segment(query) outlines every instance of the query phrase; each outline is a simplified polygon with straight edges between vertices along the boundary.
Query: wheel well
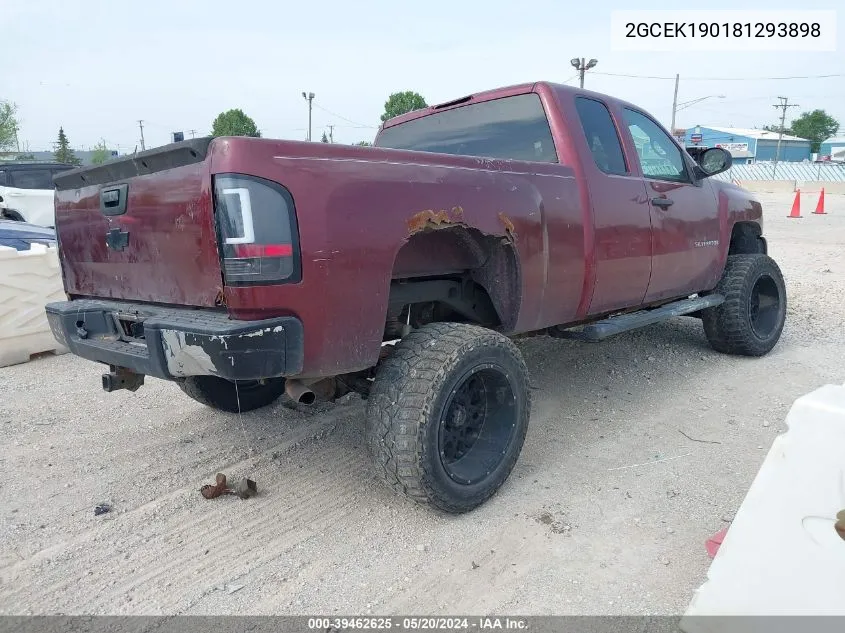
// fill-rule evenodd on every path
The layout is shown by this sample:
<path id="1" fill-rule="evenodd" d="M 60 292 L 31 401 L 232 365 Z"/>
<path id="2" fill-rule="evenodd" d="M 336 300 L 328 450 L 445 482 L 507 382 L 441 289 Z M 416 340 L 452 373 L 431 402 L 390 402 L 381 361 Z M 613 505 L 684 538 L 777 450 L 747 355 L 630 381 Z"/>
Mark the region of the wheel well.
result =
<path id="1" fill-rule="evenodd" d="M 521 299 L 521 287 L 517 254 L 510 237 L 487 235 L 476 229 L 460 225 L 449 225 L 413 234 L 397 253 L 392 275 L 387 323 L 385 337 L 392 337 L 396 332 L 396 327 L 410 322 L 414 327 L 437 321 L 456 321 L 474 323 L 507 331 L 515 326 Z"/>
<path id="2" fill-rule="evenodd" d="M 759 224 L 755 222 L 737 222 L 732 229 L 729 250 L 729 255 L 744 254 L 765 254 L 767 250 L 766 240 L 762 237 L 762 230 Z"/>

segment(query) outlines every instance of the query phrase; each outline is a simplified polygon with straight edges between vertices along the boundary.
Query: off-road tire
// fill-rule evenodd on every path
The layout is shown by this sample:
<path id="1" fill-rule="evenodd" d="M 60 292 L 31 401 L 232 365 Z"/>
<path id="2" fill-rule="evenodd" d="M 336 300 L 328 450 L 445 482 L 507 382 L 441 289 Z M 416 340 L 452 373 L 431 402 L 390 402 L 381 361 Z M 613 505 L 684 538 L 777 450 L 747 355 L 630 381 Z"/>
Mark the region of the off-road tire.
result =
<path id="1" fill-rule="evenodd" d="M 741 254 L 729 256 L 721 280 L 713 292 L 725 296 L 725 303 L 702 311 L 702 320 L 706 337 L 714 350 L 727 354 L 753 356 L 763 356 L 775 346 L 781 335 L 785 321 L 787 303 L 785 285 L 782 274 L 776 262 L 765 254 Z M 752 305 L 755 286 L 759 283 L 764 283 L 777 291 L 778 302 L 773 325 L 764 335 L 756 331 L 752 319 Z"/>
<path id="2" fill-rule="evenodd" d="M 528 427 L 530 412 L 530 396 L 528 372 L 520 352 L 510 339 L 491 330 L 474 325 L 451 323 L 435 323 L 421 327 L 404 337 L 395 350 L 379 367 L 368 399 L 366 439 L 377 473 L 389 486 L 413 500 L 452 513 L 466 512 L 480 505 L 493 495 L 508 477 L 521 451 Z M 499 372 L 501 379 L 508 383 L 513 397 L 508 399 L 513 408 L 506 411 L 512 429 L 508 438 L 503 440 L 501 461 L 477 482 L 459 483 L 451 478 L 441 457 L 440 428 L 446 407 L 456 391 L 473 371 Z M 485 425 L 490 418 L 485 414 Z"/>
<path id="3" fill-rule="evenodd" d="M 191 376 L 177 381 L 178 386 L 187 395 L 196 401 L 207 406 L 226 412 L 245 412 L 257 409 L 271 404 L 285 392 L 285 378 L 274 378 L 268 379 L 262 384 L 252 381 L 242 381 L 238 383 L 214 376 Z"/>

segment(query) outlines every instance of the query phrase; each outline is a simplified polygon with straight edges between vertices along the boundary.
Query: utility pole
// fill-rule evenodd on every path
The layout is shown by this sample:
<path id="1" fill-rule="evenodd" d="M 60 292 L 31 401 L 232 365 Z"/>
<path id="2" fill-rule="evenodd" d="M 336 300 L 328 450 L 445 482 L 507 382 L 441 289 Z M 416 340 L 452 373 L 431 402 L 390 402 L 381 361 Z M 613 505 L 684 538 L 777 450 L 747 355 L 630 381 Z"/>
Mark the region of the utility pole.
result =
<path id="1" fill-rule="evenodd" d="M 314 92 L 305 93 L 307 92 L 302 92 L 302 96 L 308 103 L 308 126 L 307 141 L 312 141 L 312 102 L 315 96 Z"/>
<path id="2" fill-rule="evenodd" d="M 140 138 L 141 148 L 143 152 L 145 149 L 145 144 L 143 128 L 143 120 L 138 120 L 140 131 Z"/>
<path id="3" fill-rule="evenodd" d="M 777 97 L 781 103 L 777 104 L 773 104 L 773 107 L 778 108 L 782 110 L 781 117 L 781 123 L 779 127 L 779 132 L 775 158 L 773 168 L 772 176 L 773 180 L 776 178 L 776 172 L 780 154 L 782 138 L 785 126 L 785 121 L 787 108 L 792 107 L 798 107 L 798 104 L 788 104 L 788 97 Z"/>
<path id="4" fill-rule="evenodd" d="M 675 82 L 674 87 L 674 92 L 672 110 L 670 132 L 674 138 L 675 136 L 676 115 L 677 109 L 677 100 L 679 84 L 679 74 L 676 74 Z"/>
<path id="5" fill-rule="evenodd" d="M 595 66 L 599 62 L 594 57 L 588 61 L 584 58 L 572 58 L 570 61 L 571 65 L 578 71 L 580 80 L 580 88 L 584 89 L 584 84 L 585 72 Z"/>
<path id="6" fill-rule="evenodd" d="M 334 125 L 327 125 L 327 126 L 329 130 L 329 142 L 332 143 L 333 143 L 333 128 L 336 126 Z"/>
<path id="7" fill-rule="evenodd" d="M 195 134 L 196 130 L 192 129 L 188 131 L 191 135 L 191 138 L 195 138 Z"/>

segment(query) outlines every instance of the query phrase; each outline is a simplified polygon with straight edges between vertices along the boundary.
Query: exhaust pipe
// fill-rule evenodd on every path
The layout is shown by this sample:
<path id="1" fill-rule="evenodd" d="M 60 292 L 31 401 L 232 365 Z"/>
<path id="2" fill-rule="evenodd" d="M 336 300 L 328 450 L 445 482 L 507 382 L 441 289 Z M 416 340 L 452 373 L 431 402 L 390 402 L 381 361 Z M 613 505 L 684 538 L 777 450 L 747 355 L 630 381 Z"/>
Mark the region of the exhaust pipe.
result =
<path id="1" fill-rule="evenodd" d="M 334 400 L 337 394 L 337 383 L 334 377 L 328 377 L 326 378 L 296 379 L 287 379 L 285 386 L 286 393 L 295 403 L 306 405 L 311 405 L 315 403 L 317 399 L 328 401 Z"/>
<path id="2" fill-rule="evenodd" d="M 295 403 L 306 405 L 312 405 L 316 400 L 316 394 L 305 384 L 301 380 L 289 379 L 285 383 L 285 392 Z"/>

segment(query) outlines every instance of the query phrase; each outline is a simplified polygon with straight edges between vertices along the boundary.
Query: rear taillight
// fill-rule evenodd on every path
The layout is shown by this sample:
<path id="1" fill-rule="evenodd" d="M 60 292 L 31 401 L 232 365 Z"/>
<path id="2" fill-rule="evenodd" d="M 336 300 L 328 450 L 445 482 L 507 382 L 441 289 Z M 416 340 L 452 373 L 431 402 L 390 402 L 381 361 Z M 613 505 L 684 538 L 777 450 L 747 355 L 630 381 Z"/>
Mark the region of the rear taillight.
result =
<path id="1" fill-rule="evenodd" d="M 276 183 L 255 177 L 231 174 L 221 174 L 214 177 L 215 213 L 221 249 L 224 280 L 227 285 L 262 284 L 299 281 L 299 257 L 296 240 L 297 235 L 293 202 L 288 191 Z"/>

